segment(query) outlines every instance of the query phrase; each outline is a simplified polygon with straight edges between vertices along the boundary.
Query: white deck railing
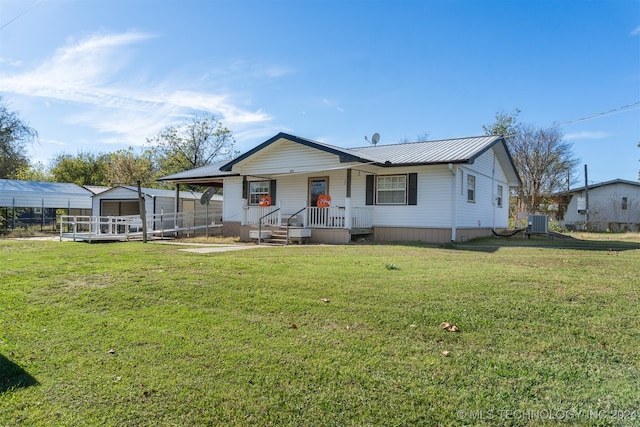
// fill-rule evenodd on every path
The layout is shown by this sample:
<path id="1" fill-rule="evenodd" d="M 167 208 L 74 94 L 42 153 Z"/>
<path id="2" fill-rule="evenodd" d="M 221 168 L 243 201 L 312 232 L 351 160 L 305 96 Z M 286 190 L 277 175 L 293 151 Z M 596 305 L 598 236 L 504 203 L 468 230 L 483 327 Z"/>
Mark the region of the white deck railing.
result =
<path id="1" fill-rule="evenodd" d="M 271 226 L 280 226 L 282 219 L 281 211 L 279 210 L 279 206 L 260 207 L 258 206 L 249 206 L 246 210 L 246 218 L 245 223 L 248 225 L 259 225 L 260 220 L 262 217 L 262 225 Z"/>
<path id="2" fill-rule="evenodd" d="M 98 240 L 103 239 L 124 240 L 142 235 L 142 221 L 140 215 L 124 216 L 76 216 L 64 215 L 59 217 L 60 229 L 60 237 L 87 240 Z M 147 216 L 147 234 L 158 236 L 178 232 L 185 232 L 189 234 L 193 231 L 217 226 L 215 218 L 221 218 L 221 211 L 211 209 L 209 213 L 199 214 L 192 212 L 168 213 L 170 214 L 161 213 Z"/>
<path id="3" fill-rule="evenodd" d="M 351 218 L 352 216 L 351 228 L 369 228 L 373 227 L 373 209 L 370 207 L 353 207 L 351 210 Z"/>

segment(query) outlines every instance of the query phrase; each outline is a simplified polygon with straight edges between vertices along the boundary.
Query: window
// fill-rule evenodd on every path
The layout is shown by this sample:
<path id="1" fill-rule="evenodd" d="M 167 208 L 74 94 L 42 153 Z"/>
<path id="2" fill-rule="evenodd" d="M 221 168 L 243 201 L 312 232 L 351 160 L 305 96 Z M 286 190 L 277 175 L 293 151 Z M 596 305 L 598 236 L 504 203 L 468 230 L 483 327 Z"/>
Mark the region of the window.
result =
<path id="1" fill-rule="evenodd" d="M 503 205 L 503 186 L 499 185 L 497 187 L 497 205 L 498 207 L 502 207 Z"/>
<path id="2" fill-rule="evenodd" d="M 407 180 L 407 175 L 391 175 L 389 176 L 381 176 L 377 177 L 376 186 L 376 204 L 406 204 Z"/>
<path id="3" fill-rule="evenodd" d="M 622 197 L 622 210 L 627 210 L 628 208 L 628 198 L 626 197 Z"/>
<path id="4" fill-rule="evenodd" d="M 269 195 L 270 181 L 253 181 L 249 183 L 249 205 L 259 205 L 260 197 L 264 195 Z"/>
<path id="5" fill-rule="evenodd" d="M 467 201 L 473 203 L 475 202 L 475 176 L 471 175 L 467 175 Z"/>

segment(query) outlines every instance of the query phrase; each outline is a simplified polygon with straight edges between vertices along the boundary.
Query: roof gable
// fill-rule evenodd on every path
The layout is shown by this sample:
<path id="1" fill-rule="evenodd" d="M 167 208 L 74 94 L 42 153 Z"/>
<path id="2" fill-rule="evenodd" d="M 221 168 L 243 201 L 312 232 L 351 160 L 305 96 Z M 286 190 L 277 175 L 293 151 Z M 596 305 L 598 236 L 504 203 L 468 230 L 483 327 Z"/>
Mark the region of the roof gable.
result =
<path id="1" fill-rule="evenodd" d="M 239 163 L 261 151 L 267 149 L 275 143 L 283 139 L 332 154 L 339 156 L 341 162 L 370 162 L 372 159 L 363 158 L 348 150 L 311 140 L 284 133 L 280 133 L 236 158 L 220 168 L 221 171 L 231 171 L 234 165 Z"/>

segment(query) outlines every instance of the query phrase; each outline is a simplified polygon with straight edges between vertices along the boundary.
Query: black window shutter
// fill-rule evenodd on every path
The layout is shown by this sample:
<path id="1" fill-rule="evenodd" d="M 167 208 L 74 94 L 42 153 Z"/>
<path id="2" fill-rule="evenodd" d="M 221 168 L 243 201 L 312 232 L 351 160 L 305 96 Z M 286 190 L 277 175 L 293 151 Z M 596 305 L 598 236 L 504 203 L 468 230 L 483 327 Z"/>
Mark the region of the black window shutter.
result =
<path id="1" fill-rule="evenodd" d="M 243 176 L 242 191 L 242 197 L 243 199 L 247 199 L 249 198 L 249 194 L 248 183 L 246 176 Z"/>
<path id="2" fill-rule="evenodd" d="M 367 175 L 366 178 L 366 185 L 365 204 L 368 205 L 373 205 L 374 203 L 374 175 Z"/>
<path id="3" fill-rule="evenodd" d="M 276 205 L 276 180 L 270 180 L 270 185 L 269 194 L 271 198 L 272 202 L 272 204 Z"/>
<path id="4" fill-rule="evenodd" d="M 417 173 L 411 173 L 409 174 L 408 175 L 408 205 L 417 205 Z"/>

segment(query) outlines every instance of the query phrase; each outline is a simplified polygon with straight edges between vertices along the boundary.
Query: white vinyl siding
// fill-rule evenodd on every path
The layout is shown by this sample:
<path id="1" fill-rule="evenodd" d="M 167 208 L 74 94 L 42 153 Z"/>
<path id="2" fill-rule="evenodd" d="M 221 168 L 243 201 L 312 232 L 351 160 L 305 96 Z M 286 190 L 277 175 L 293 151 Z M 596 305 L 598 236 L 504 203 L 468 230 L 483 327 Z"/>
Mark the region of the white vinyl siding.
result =
<path id="1" fill-rule="evenodd" d="M 242 186 L 243 184 L 242 177 L 229 177 L 224 179 L 224 186 L 223 195 L 224 199 L 223 208 L 223 221 L 236 222 L 241 222 L 243 217 L 242 192 Z"/>
<path id="2" fill-rule="evenodd" d="M 372 205 L 374 218 L 373 217 L 374 226 L 395 227 L 449 227 L 451 223 L 451 210 L 452 176 L 446 166 L 425 166 L 418 168 L 399 168 L 398 172 L 406 175 L 417 171 L 417 205 Z M 355 171 L 356 178 L 352 180 L 352 195 L 356 196 L 353 200 L 352 206 L 363 206 L 365 191 L 365 173 L 358 177 Z M 386 171 L 380 169 L 381 173 Z"/>

